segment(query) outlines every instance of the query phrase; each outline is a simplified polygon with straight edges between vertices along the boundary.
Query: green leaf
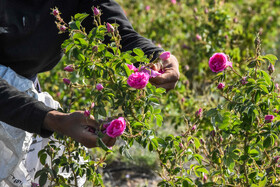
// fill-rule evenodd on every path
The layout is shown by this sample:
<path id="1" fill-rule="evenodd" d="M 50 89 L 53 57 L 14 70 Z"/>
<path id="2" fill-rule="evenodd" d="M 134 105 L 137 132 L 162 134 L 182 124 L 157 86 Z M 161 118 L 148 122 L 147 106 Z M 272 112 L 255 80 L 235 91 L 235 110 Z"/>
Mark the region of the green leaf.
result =
<path id="1" fill-rule="evenodd" d="M 255 94 L 255 103 L 259 102 L 261 94 L 260 90 L 257 90 Z"/>
<path id="2" fill-rule="evenodd" d="M 149 151 L 152 152 L 154 148 L 153 144 L 152 143 L 151 141 L 150 144 L 148 146 Z"/>
<path id="3" fill-rule="evenodd" d="M 80 30 L 80 21 L 72 21 L 69 23 L 69 27 L 74 30 Z"/>
<path id="4" fill-rule="evenodd" d="M 272 146 L 274 144 L 274 140 L 273 136 L 270 136 L 266 137 L 266 138 L 263 143 L 264 148 L 268 148 Z"/>
<path id="5" fill-rule="evenodd" d="M 98 146 L 99 146 L 104 150 L 107 152 L 112 152 L 112 150 L 107 147 L 104 143 L 101 138 L 98 138 Z"/>
<path id="6" fill-rule="evenodd" d="M 161 138 L 156 138 L 157 141 L 159 146 L 160 146 L 164 148 L 167 146 L 166 142 Z"/>
<path id="7" fill-rule="evenodd" d="M 136 55 L 140 57 L 144 56 L 144 52 L 139 48 L 134 48 L 133 51 Z"/>
<path id="8" fill-rule="evenodd" d="M 261 58 L 266 59 L 272 64 L 275 65 L 275 63 L 278 59 L 275 55 L 271 54 L 268 54 L 264 56 L 261 56 Z"/>
<path id="9" fill-rule="evenodd" d="M 266 93 L 268 94 L 269 92 L 266 86 L 262 85 L 259 85 L 259 86 L 261 89 L 262 90 Z"/>
<path id="10" fill-rule="evenodd" d="M 207 118 L 216 116 L 218 112 L 217 109 L 210 109 L 210 110 L 206 112 L 206 116 Z"/>
<path id="11" fill-rule="evenodd" d="M 264 177 L 264 179 L 260 181 L 259 182 L 258 186 L 261 187 L 265 187 L 267 183 L 267 177 Z"/>
<path id="12" fill-rule="evenodd" d="M 207 174 L 209 174 L 208 170 L 206 168 L 200 167 L 201 168 L 197 168 L 196 171 L 201 172 Z"/>
<path id="13" fill-rule="evenodd" d="M 160 128 L 162 125 L 163 117 L 160 115 L 156 115 L 156 123 Z"/>
<path id="14" fill-rule="evenodd" d="M 83 13 L 77 13 L 76 15 L 75 13 L 74 19 L 81 22 L 87 17 L 89 16 L 89 14 Z"/>
<path id="15" fill-rule="evenodd" d="M 40 186 L 44 186 L 46 184 L 47 178 L 47 173 L 44 173 L 40 176 L 39 180 L 39 184 Z"/>
<path id="16" fill-rule="evenodd" d="M 40 161 L 42 165 L 45 165 L 47 156 L 48 155 L 44 153 L 44 155 L 43 153 L 40 157 Z"/>
<path id="17" fill-rule="evenodd" d="M 199 140 L 197 139 L 199 138 L 194 137 L 193 140 L 194 138 L 194 143 L 196 148 L 198 149 L 201 145 Z"/>
<path id="18" fill-rule="evenodd" d="M 261 71 L 262 74 L 264 78 L 268 85 L 272 84 L 271 83 L 271 78 L 265 71 Z"/>

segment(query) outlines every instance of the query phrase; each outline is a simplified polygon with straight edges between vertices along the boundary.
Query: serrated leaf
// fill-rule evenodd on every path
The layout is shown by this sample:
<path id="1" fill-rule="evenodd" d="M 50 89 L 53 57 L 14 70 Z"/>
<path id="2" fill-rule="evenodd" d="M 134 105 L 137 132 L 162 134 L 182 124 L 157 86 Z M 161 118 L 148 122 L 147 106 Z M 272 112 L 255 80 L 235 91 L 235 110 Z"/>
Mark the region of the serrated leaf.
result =
<path id="1" fill-rule="evenodd" d="M 133 51 L 137 56 L 142 57 L 144 56 L 144 52 L 139 48 L 134 48 Z"/>
<path id="2" fill-rule="evenodd" d="M 269 92 L 266 86 L 262 85 L 259 85 L 260 89 L 266 93 L 268 94 Z"/>
<path id="3" fill-rule="evenodd" d="M 278 59 L 275 55 L 271 54 L 268 54 L 264 56 L 261 56 L 261 58 L 266 59 L 272 64 L 275 65 L 275 63 Z"/>
<path id="4" fill-rule="evenodd" d="M 85 18 L 89 16 L 89 14 L 83 13 L 77 13 L 76 15 L 75 13 L 74 19 L 79 21 L 82 22 Z"/>

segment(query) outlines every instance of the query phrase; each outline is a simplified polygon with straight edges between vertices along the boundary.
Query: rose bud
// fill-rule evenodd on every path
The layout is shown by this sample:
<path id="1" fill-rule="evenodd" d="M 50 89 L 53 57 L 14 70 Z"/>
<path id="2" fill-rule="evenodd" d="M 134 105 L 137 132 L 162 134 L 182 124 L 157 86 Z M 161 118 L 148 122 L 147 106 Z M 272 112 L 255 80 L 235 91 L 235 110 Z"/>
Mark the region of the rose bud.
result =
<path id="1" fill-rule="evenodd" d="M 265 118 L 265 122 L 268 123 L 272 122 L 274 118 L 274 116 L 272 115 L 266 115 Z"/>
<path id="2" fill-rule="evenodd" d="M 114 31 L 114 27 L 109 23 L 106 24 L 107 32 L 109 33 L 113 33 Z"/>
<path id="3" fill-rule="evenodd" d="M 95 7 L 94 6 L 94 10 L 93 11 L 95 16 L 101 15 L 100 14 L 100 10 Z"/>
<path id="4" fill-rule="evenodd" d="M 207 180 L 207 175 L 203 174 L 203 182 L 205 183 Z"/>
<path id="5" fill-rule="evenodd" d="M 150 10 L 150 6 L 148 4 L 145 8 L 146 11 L 149 11 Z"/>
<path id="6" fill-rule="evenodd" d="M 204 10 L 205 15 L 206 14 L 210 13 L 209 12 L 209 11 L 206 7 Z"/>
<path id="7" fill-rule="evenodd" d="M 166 60 L 170 58 L 171 53 L 167 51 L 165 52 L 164 52 L 158 57 L 162 60 Z"/>
<path id="8" fill-rule="evenodd" d="M 92 51 L 94 52 L 98 52 L 98 46 L 93 46 Z"/>
<path id="9" fill-rule="evenodd" d="M 59 11 L 57 9 L 53 9 L 53 12 L 52 12 L 54 16 L 55 16 L 59 15 Z"/>
<path id="10" fill-rule="evenodd" d="M 100 91 L 104 88 L 102 84 L 98 83 L 96 86 L 96 88 L 99 92 Z"/>
<path id="11" fill-rule="evenodd" d="M 215 130 L 212 130 L 210 133 L 212 137 L 214 137 L 216 133 Z"/>
<path id="12" fill-rule="evenodd" d="M 89 110 L 85 110 L 84 112 L 84 116 L 89 117 L 90 115 L 90 111 Z"/>
<path id="13" fill-rule="evenodd" d="M 63 82 L 67 85 L 69 85 L 71 82 L 69 79 L 65 78 L 63 78 Z"/>
<path id="14" fill-rule="evenodd" d="M 206 143 L 205 142 L 201 137 L 200 142 L 202 144 Z"/>
<path id="15" fill-rule="evenodd" d="M 194 131 L 197 127 L 196 125 L 193 125 L 192 129 L 190 130 Z"/>
<path id="16" fill-rule="evenodd" d="M 196 39 L 197 41 L 201 41 L 202 39 L 202 37 L 198 34 L 196 34 Z"/>
<path id="17" fill-rule="evenodd" d="M 269 75 L 270 74 L 272 74 L 275 70 L 274 66 L 271 64 L 270 64 L 268 68 Z"/>
<path id="18" fill-rule="evenodd" d="M 66 31 L 67 27 L 63 25 L 62 24 L 59 28 L 59 30 L 63 32 Z"/>
<path id="19" fill-rule="evenodd" d="M 170 1 L 172 4 L 176 4 L 176 0 L 172 0 Z"/>
<path id="20" fill-rule="evenodd" d="M 200 109 L 197 111 L 196 110 L 195 116 L 199 118 L 202 117 L 202 112 L 203 112 L 202 108 L 198 108 Z"/>
<path id="21" fill-rule="evenodd" d="M 68 72 L 73 72 L 74 70 L 73 65 L 69 65 L 65 67 L 64 70 Z"/>
<path id="22" fill-rule="evenodd" d="M 242 77 L 242 79 L 240 81 L 242 85 L 244 85 L 248 83 L 247 79 L 246 81 L 247 77 Z"/>
<path id="23" fill-rule="evenodd" d="M 224 90 L 222 89 L 226 86 L 225 85 L 224 83 L 219 83 L 219 86 L 218 84 L 217 89 L 222 90 Z"/>
<path id="24" fill-rule="evenodd" d="M 94 101 L 91 105 L 91 109 L 93 109 L 95 105 Z"/>
<path id="25" fill-rule="evenodd" d="M 184 147 L 182 143 L 179 143 L 179 146 L 182 150 Z"/>

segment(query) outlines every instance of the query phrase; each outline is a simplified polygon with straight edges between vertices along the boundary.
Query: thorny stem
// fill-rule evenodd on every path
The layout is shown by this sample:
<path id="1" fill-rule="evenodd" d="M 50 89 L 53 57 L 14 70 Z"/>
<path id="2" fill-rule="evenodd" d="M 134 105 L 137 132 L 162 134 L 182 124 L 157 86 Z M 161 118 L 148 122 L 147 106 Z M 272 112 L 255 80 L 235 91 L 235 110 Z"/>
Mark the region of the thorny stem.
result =
<path id="1" fill-rule="evenodd" d="M 243 166 L 245 178 L 246 180 L 246 186 L 249 186 L 249 180 L 247 170 L 246 164 L 247 165 L 248 158 L 245 159 L 247 160 L 244 160 Z M 245 153 L 247 157 L 248 155 L 248 151 L 247 153 L 246 148 L 248 145 L 248 135 L 246 131 L 244 142 L 244 155 Z"/>
<path id="2" fill-rule="evenodd" d="M 242 76 L 236 71 L 235 71 L 233 67 L 231 67 L 231 70 L 237 75 L 242 78 Z"/>

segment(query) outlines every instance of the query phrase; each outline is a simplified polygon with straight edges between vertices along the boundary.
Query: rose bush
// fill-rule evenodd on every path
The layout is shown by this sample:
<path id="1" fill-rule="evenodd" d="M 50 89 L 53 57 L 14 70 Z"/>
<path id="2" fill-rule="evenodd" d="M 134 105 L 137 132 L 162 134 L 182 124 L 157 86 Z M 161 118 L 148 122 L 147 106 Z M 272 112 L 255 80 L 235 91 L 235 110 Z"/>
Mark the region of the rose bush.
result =
<path id="1" fill-rule="evenodd" d="M 279 54 L 279 28 L 279 10 L 280 3 L 276 1 L 257 1 L 253 0 L 245 1 L 183 1 L 160 3 L 155 0 L 145 1 L 119 1 L 123 6 L 134 28 L 143 35 L 153 40 L 155 44 L 171 51 L 180 61 L 182 76 L 175 89 L 170 91 L 155 98 L 149 98 L 151 92 L 155 92 L 154 88 L 149 84 L 141 90 L 131 88 L 127 83 L 127 78 L 135 71 L 124 65 L 142 61 L 149 64 L 149 59 L 144 58 L 140 50 L 135 49 L 135 57 L 125 54 L 117 60 L 104 49 L 112 47 L 115 53 L 118 42 L 105 46 L 98 42 L 86 43 L 82 40 L 87 38 L 75 36 L 75 43 L 83 47 L 73 50 L 67 51 L 73 43 L 66 49 L 65 61 L 53 71 L 41 76 L 46 84 L 42 85 L 62 102 L 64 111 L 73 111 L 78 109 L 87 110 L 101 120 L 112 115 L 115 120 L 124 114 L 118 113 L 112 114 L 112 111 L 119 110 L 113 102 L 123 106 L 124 113 L 129 115 L 126 129 L 121 137 L 125 141 L 120 146 L 112 149 L 115 155 L 117 149 L 128 158 L 140 156 L 128 150 L 136 142 L 156 155 L 156 161 L 162 186 L 216 186 L 262 186 L 277 185 L 279 172 L 277 159 L 279 154 L 277 146 L 279 142 L 278 135 L 279 117 L 273 110 L 279 111 L 278 100 L 279 88 L 277 88 L 277 64 L 273 55 L 268 55 L 260 49 L 259 41 L 254 42 L 255 33 L 260 32 L 262 40 L 262 46 L 266 52 Z M 81 177 L 83 173 L 88 172 L 87 179 L 95 185 L 103 185 L 101 168 L 107 154 L 111 153 L 109 148 L 104 147 L 108 152 L 101 152 L 98 158 L 93 157 L 91 164 L 82 166 L 75 162 L 77 151 L 81 155 L 86 155 L 82 148 L 77 143 L 67 139 L 63 143 L 69 148 L 69 152 L 60 158 L 60 162 L 53 157 L 58 149 L 47 148 L 45 153 L 56 161 L 43 172 L 48 173 L 48 177 L 52 176 L 48 169 L 55 171 L 56 166 L 67 168 L 64 160 L 68 161 L 70 174 L 72 167 Z M 233 64 L 233 68 L 228 67 L 222 71 L 215 73 L 209 67 L 210 56 L 218 52 L 222 52 L 228 56 Z M 86 64 L 94 65 L 86 59 L 94 52 L 97 70 L 89 68 Z M 110 84 L 110 78 L 114 73 L 123 77 L 122 84 L 120 82 Z M 115 64 L 105 69 L 108 74 L 104 73 L 103 65 L 99 64 L 101 55 L 106 56 L 106 65 Z M 97 36 L 102 38 L 102 34 L 108 34 L 106 24 L 97 30 Z M 66 66 L 73 64 L 74 73 L 60 71 Z M 105 88 L 100 92 L 94 89 L 97 83 L 103 84 Z M 61 76 L 70 79 L 71 84 L 65 85 L 61 80 Z M 120 89 L 120 98 L 112 101 L 111 97 Z M 266 122 L 265 115 L 273 115 L 274 119 Z M 222 90 L 216 90 L 219 83 L 225 84 Z M 153 118 L 153 122 L 145 121 L 146 117 Z M 153 104 L 153 110 L 149 104 L 145 105 L 145 100 Z M 137 113 L 143 104 L 144 108 L 141 114 Z M 40 158 L 44 161 L 45 154 L 41 153 Z M 60 179 L 53 177 L 53 180 L 63 181 L 60 175 Z M 130 100 L 136 105 L 125 103 Z M 87 45 L 88 50 L 84 50 L 83 45 Z M 75 62 L 84 60 L 84 64 Z M 162 120 L 164 115 L 164 122 L 160 128 Z M 115 31 L 117 25 L 112 24 Z M 90 107 L 92 103 L 96 103 L 94 107 Z M 51 142 L 50 147 L 56 148 Z M 66 156 L 71 154 L 71 160 Z M 67 29 L 70 24 L 63 26 Z M 131 123 L 132 118 L 136 120 Z M 75 26 L 75 22 L 70 25 Z M 122 65 L 117 65 L 122 61 Z M 133 101 L 135 95 L 137 99 Z"/>

